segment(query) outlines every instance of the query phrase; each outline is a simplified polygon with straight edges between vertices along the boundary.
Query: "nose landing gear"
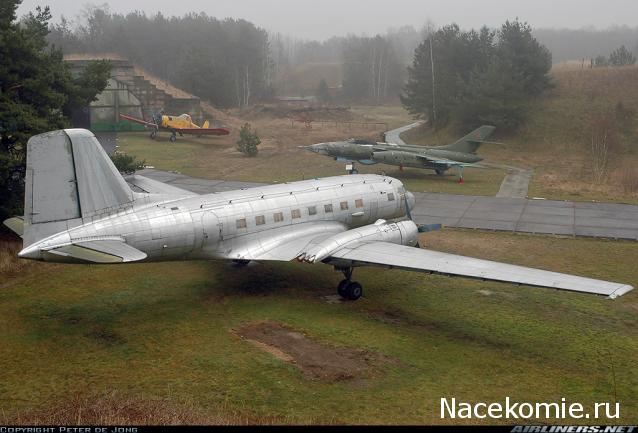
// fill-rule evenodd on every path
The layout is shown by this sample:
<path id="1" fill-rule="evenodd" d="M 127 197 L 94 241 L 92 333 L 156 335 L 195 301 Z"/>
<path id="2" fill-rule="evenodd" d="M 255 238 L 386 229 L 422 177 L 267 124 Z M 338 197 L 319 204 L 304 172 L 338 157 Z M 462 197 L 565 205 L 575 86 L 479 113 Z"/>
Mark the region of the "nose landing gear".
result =
<path id="1" fill-rule="evenodd" d="M 340 296 L 345 299 L 352 300 L 356 300 L 360 298 L 363 293 L 363 289 L 361 284 L 355 281 L 351 281 L 352 273 L 354 268 L 343 268 L 345 269 L 340 269 L 344 275 L 345 279 L 344 279 L 338 284 L 337 291 Z"/>

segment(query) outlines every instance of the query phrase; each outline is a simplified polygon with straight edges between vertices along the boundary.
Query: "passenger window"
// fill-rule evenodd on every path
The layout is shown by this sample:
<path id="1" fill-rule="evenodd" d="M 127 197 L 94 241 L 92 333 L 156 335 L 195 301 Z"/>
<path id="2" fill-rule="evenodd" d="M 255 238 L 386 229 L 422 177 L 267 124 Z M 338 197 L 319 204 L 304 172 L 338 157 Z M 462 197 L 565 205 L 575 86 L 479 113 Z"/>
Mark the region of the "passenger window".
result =
<path id="1" fill-rule="evenodd" d="M 364 207 L 363 202 L 363 200 L 361 199 L 356 199 L 355 202 L 355 207 L 358 208 L 362 208 Z"/>
<path id="2" fill-rule="evenodd" d="M 240 229 L 248 227 L 247 226 L 246 219 L 244 218 L 240 219 L 237 219 L 236 222 L 236 228 Z"/>
<path id="3" fill-rule="evenodd" d="M 274 222 L 282 222 L 284 220 L 282 211 L 274 214 L 273 215 Z"/>
<path id="4" fill-rule="evenodd" d="M 291 211 L 291 215 L 293 219 L 296 219 L 301 218 L 301 213 L 299 209 L 295 209 Z"/>
<path id="5" fill-rule="evenodd" d="M 348 202 L 346 201 L 344 201 L 340 203 L 340 209 L 343 210 L 348 210 Z"/>
<path id="6" fill-rule="evenodd" d="M 265 216 L 261 215 L 259 215 L 255 217 L 256 226 L 257 225 L 264 225 L 265 223 Z"/>
<path id="7" fill-rule="evenodd" d="M 387 194 L 388 198 L 388 201 L 393 201 L 395 200 L 394 193 L 389 193 Z"/>
<path id="8" fill-rule="evenodd" d="M 327 213 L 331 213 L 333 212 L 333 208 L 332 204 L 328 204 L 324 205 L 324 212 Z"/>
<path id="9" fill-rule="evenodd" d="M 308 214 L 311 215 L 316 215 L 317 213 L 317 211 L 316 206 L 312 206 L 308 207 Z"/>

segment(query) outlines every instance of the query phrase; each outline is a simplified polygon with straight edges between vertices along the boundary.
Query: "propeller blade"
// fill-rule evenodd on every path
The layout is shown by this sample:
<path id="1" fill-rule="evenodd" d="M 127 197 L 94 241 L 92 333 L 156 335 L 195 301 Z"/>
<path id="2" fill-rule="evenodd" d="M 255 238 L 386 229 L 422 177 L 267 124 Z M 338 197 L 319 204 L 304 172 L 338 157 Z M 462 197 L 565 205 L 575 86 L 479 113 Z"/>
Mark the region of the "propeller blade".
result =
<path id="1" fill-rule="evenodd" d="M 440 230 L 442 229 L 442 224 L 429 224 L 425 225 L 418 225 L 418 231 L 419 233 L 423 233 Z"/>
<path id="2" fill-rule="evenodd" d="M 406 194 L 404 194 L 404 198 L 406 211 L 406 214 L 411 221 L 413 220 L 411 213 L 411 212 L 408 199 Z"/>

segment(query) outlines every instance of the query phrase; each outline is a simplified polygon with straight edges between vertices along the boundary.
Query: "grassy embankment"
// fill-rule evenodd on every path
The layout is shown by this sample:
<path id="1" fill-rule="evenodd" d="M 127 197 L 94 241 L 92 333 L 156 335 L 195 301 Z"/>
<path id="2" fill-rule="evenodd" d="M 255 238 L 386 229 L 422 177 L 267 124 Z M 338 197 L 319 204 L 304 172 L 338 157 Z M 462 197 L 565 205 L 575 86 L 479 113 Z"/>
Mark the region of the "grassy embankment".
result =
<path id="1" fill-rule="evenodd" d="M 494 141 L 503 141 L 504 145 L 486 144 L 479 151 L 489 161 L 518 167 L 533 168 L 534 172 L 528 196 L 581 201 L 592 200 L 638 203 L 638 104 L 638 67 L 586 69 L 555 68 L 552 72 L 555 87 L 531 105 L 527 121 L 517 135 L 505 136 L 496 134 Z M 609 152 L 608 170 L 603 182 L 594 182 L 592 174 L 591 143 L 592 139 L 592 117 L 613 113 L 620 102 L 624 108 L 625 121 L 620 121 L 616 130 L 617 143 Z M 407 132 L 402 136 L 406 142 L 418 143 L 444 142 L 457 134 L 453 131 L 444 130 L 434 135 L 425 128 Z"/>
<path id="2" fill-rule="evenodd" d="M 129 422 L 276 423 L 450 423 L 439 419 L 439 398 L 454 397 L 467 401 L 503 401 L 505 395 L 519 401 L 560 401 L 561 397 L 588 405 L 595 401 L 621 402 L 621 424 L 638 423 L 638 368 L 638 291 L 614 301 L 580 294 L 375 269 L 357 269 L 355 276 L 367 290 L 364 298 L 356 302 L 326 302 L 341 276 L 323 265 L 265 264 L 236 270 L 224 263 L 183 262 L 111 266 L 33 264 L 23 277 L 7 276 L 0 294 L 0 422 L 98 422 L 123 424 Z M 616 242 L 447 230 L 424 237 L 431 248 L 506 261 L 636 284 L 638 243 Z M 325 381 L 308 379 L 293 365 L 283 361 L 237 337 L 232 331 L 246 324 L 265 320 L 283 323 L 331 347 L 347 346 L 366 349 L 385 358 L 358 380 Z"/>

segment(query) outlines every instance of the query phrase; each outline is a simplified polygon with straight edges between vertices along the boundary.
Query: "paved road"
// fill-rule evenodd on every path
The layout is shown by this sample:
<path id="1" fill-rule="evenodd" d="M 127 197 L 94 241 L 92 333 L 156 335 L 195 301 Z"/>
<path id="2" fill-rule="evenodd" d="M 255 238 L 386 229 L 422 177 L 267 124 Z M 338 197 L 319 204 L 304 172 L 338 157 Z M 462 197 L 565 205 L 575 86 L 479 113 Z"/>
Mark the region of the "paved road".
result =
<path id="1" fill-rule="evenodd" d="M 411 124 L 392 130 L 385 132 L 385 142 L 392 143 L 402 145 L 407 144 L 400 138 L 400 134 L 406 131 L 414 128 L 422 124 L 424 121 L 418 121 Z"/>
<path id="2" fill-rule="evenodd" d="M 575 236 L 583 236 L 638 240 L 638 206 L 634 205 L 607 203 L 573 202 L 548 200 L 530 200 L 523 198 L 507 198 L 429 193 L 415 193 L 417 203 L 412 211 L 415 222 L 422 224 L 442 223 L 446 226 L 452 227 Z M 181 188 L 198 193 L 218 192 L 264 185 L 259 183 L 196 179 L 180 174 L 147 169 L 137 173 L 139 174 Z"/>

